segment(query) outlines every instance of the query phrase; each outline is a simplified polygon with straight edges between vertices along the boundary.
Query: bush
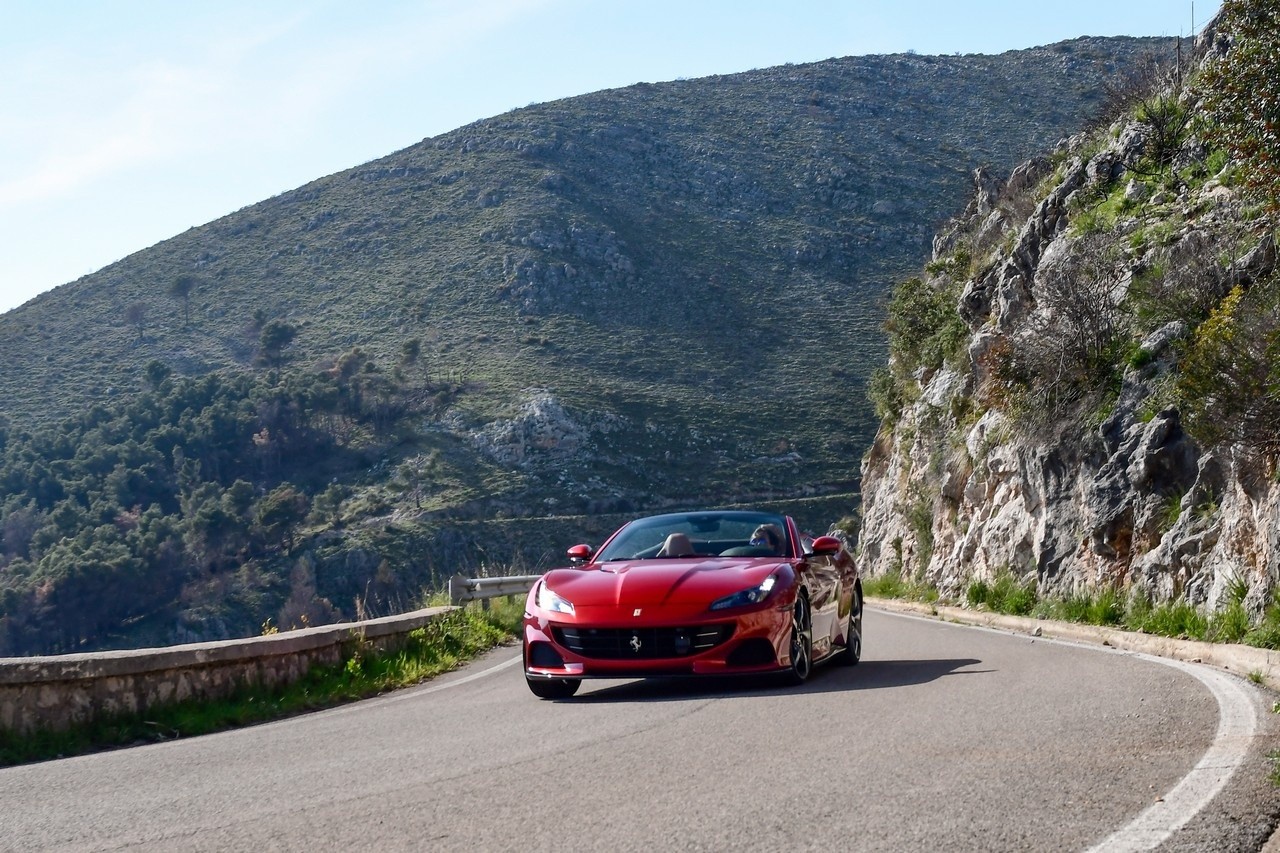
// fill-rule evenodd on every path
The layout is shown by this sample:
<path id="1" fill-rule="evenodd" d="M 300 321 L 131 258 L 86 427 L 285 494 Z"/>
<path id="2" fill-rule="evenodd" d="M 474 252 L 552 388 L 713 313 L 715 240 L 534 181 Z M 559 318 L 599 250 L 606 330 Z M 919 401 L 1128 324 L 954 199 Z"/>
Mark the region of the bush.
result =
<path id="1" fill-rule="evenodd" d="M 1275 93 L 1280 92 L 1280 9 L 1273 0 L 1226 0 L 1222 3 L 1220 32 L 1232 39 L 1232 46 L 1225 55 L 1209 63 L 1199 82 L 1203 89 L 1206 118 L 1202 132 L 1209 141 L 1227 150 L 1239 160 L 1246 185 L 1275 212 L 1280 206 L 1280 135 L 1276 131 L 1277 106 Z"/>
<path id="2" fill-rule="evenodd" d="M 966 591 L 966 599 L 971 606 L 984 606 L 990 610 L 1002 614 L 1023 616 L 1031 614 L 1037 603 L 1037 594 L 1033 584 L 1020 582 L 1008 573 L 1001 573 L 991 582 L 979 579 L 972 581 Z"/>
<path id="3" fill-rule="evenodd" d="M 1017 336 L 1011 338 L 1007 355 L 996 371 L 1009 396 L 1008 404 L 1018 418 L 1035 422 L 1052 422 L 1086 407 L 1091 398 L 1115 392 L 1129 348 L 1131 323 L 1127 307 L 1116 300 L 1116 290 L 1123 274 L 1114 242 L 1102 234 L 1085 236 L 1071 243 L 1069 258 L 1037 280 L 1036 309 Z"/>
<path id="4" fill-rule="evenodd" d="M 1180 102 L 1177 88 L 1141 99 L 1134 117 L 1148 127 L 1149 135 L 1141 163 L 1132 170 L 1139 174 L 1160 175 L 1171 173 L 1173 165 L 1183 151 L 1191 121 L 1191 115 Z"/>
<path id="5" fill-rule="evenodd" d="M 864 577 L 862 581 L 864 594 L 873 597 L 926 601 L 935 601 L 939 598 L 937 589 L 927 584 L 904 578 L 900 571 L 892 571 L 883 575 L 872 577 Z"/>
<path id="6" fill-rule="evenodd" d="M 1096 595 L 1080 594 L 1072 595 L 1063 600 L 1058 609 L 1048 615 L 1059 615 L 1068 621 L 1094 625 L 1119 625 L 1123 623 L 1125 612 L 1124 602 L 1116 589 L 1106 588 L 1099 591 Z"/>
<path id="7" fill-rule="evenodd" d="M 1232 601 L 1222 609 L 1212 614 L 1209 619 L 1206 638 L 1213 642 L 1226 643 L 1240 643 L 1250 632 L 1251 626 L 1248 614 L 1242 603 L 1238 601 Z"/>
<path id="8" fill-rule="evenodd" d="M 1248 632 L 1243 639 L 1244 643 L 1251 646 L 1270 649 L 1280 649 L 1280 602 L 1274 602 L 1267 609 L 1261 621 Z"/>
<path id="9" fill-rule="evenodd" d="M 934 541 L 933 536 L 933 510 L 932 501 L 921 495 L 912 505 L 908 512 L 908 520 L 915 535 L 919 551 L 919 566 L 921 570 L 927 569 L 932 557 Z"/>
<path id="10" fill-rule="evenodd" d="M 1250 291 L 1236 286 L 1194 333 L 1189 350 L 1182 361 L 1176 392 L 1189 431 L 1202 443 L 1212 447 L 1235 442 L 1270 454 L 1280 452 L 1280 436 L 1274 426 L 1280 422 L 1280 288 L 1274 278 L 1264 285 L 1255 285 Z"/>
<path id="11" fill-rule="evenodd" d="M 1136 624 L 1126 620 L 1128 628 L 1166 637 L 1204 640 L 1208 634 L 1209 620 L 1197 608 L 1185 601 L 1181 600 L 1150 608 Z"/>
<path id="12" fill-rule="evenodd" d="M 902 389 L 889 368 L 881 367 L 873 371 L 867 383 L 867 395 L 875 410 L 877 416 L 883 421 L 896 422 L 900 415 L 905 404 L 905 400 Z"/>
<path id="13" fill-rule="evenodd" d="M 913 278 L 897 285 L 894 289 L 889 303 L 885 328 L 888 334 L 891 352 L 908 375 L 920 367 L 935 369 L 957 354 L 968 337 L 968 330 L 957 309 L 961 285 L 954 280 L 944 276 L 925 281 L 919 278 Z"/>

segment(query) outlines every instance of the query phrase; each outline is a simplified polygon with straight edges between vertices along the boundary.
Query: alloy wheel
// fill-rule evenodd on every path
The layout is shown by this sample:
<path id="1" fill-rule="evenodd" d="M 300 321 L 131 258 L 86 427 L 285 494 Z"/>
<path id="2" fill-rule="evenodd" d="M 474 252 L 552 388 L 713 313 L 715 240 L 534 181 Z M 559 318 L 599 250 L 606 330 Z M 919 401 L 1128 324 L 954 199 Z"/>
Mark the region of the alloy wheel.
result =
<path id="1" fill-rule="evenodd" d="M 793 619 L 790 649 L 791 666 L 790 677 L 793 683 L 800 684 L 807 680 L 812 671 L 812 625 L 809 604 L 805 596 L 799 595 L 796 600 L 793 610 Z"/>

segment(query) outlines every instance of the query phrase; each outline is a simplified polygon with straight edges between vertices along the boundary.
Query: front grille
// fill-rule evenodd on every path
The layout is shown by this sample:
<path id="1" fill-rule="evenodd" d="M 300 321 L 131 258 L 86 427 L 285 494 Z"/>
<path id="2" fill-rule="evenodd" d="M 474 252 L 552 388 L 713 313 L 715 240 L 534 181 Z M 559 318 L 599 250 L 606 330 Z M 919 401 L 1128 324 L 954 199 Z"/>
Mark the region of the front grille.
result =
<path id="1" fill-rule="evenodd" d="M 596 628 L 558 627 L 553 629 L 554 636 L 561 645 L 586 658 L 607 659 L 631 659 L 636 660 L 685 657 L 705 652 L 728 640 L 734 630 L 732 624 L 723 623 L 703 626 L 648 628 Z"/>

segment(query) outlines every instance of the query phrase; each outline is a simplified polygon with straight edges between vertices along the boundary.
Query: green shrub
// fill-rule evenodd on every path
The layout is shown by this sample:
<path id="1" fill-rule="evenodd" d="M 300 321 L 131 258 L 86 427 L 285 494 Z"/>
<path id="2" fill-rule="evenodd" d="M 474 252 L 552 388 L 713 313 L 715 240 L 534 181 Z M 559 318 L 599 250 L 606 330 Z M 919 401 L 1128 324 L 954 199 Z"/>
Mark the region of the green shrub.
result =
<path id="1" fill-rule="evenodd" d="M 875 410 L 877 416 L 883 421 L 894 423 L 900 417 L 905 401 L 901 386 L 888 367 L 879 367 L 872 372 L 867 385 L 867 395 Z"/>
<path id="2" fill-rule="evenodd" d="M 1158 530 L 1161 535 L 1172 529 L 1176 524 L 1182 513 L 1182 502 L 1185 492 L 1181 490 L 1176 490 L 1164 497 L 1163 501 Z"/>
<path id="3" fill-rule="evenodd" d="M 1117 183 L 1090 193 L 1081 192 L 1079 206 L 1071 212 L 1070 221 L 1071 228 L 1076 234 L 1085 235 L 1109 232 L 1114 228 L 1120 215 L 1132 207 L 1133 203 L 1125 198 L 1123 185 Z"/>
<path id="4" fill-rule="evenodd" d="M 900 571 L 891 571 L 882 575 L 862 578 L 864 595 L 874 597 L 932 602 L 938 600 L 938 590 L 930 584 L 905 578 Z"/>
<path id="5" fill-rule="evenodd" d="M 975 579 L 971 581 L 966 590 L 966 601 L 972 606 L 977 606 L 986 605 L 990 599 L 991 595 L 991 586 L 985 579 Z"/>
<path id="6" fill-rule="evenodd" d="M 1228 643 L 1239 643 L 1249 634 L 1251 627 L 1249 615 L 1241 602 L 1232 602 L 1225 607 L 1213 613 L 1210 617 L 1206 634 L 1206 638 L 1213 642 Z"/>
<path id="7" fill-rule="evenodd" d="M 1127 624 L 1130 628 L 1152 634 L 1174 638 L 1205 640 L 1208 632 L 1209 620 L 1199 609 L 1182 600 L 1179 600 L 1151 608 L 1139 624 Z"/>
<path id="8" fill-rule="evenodd" d="M 1237 286 L 1196 330 L 1182 364 L 1175 391 L 1189 431 L 1207 447 L 1236 442 L 1269 453 L 1280 451 L 1280 436 L 1274 428 L 1280 420 L 1280 283 L 1274 277 L 1247 290 Z"/>
<path id="9" fill-rule="evenodd" d="M 1026 616 L 1032 613 L 1037 603 L 1037 594 L 1033 584 L 1024 583 L 1014 578 L 1011 573 L 1000 573 L 991 583 L 980 579 L 972 581 L 966 591 L 966 599 L 972 607 L 984 606 L 991 611 L 1008 615 Z"/>
<path id="10" fill-rule="evenodd" d="M 1069 621 L 1095 625 L 1120 625 L 1124 622 L 1125 608 L 1124 601 L 1118 592 L 1111 588 L 1104 588 L 1094 595 L 1086 594 L 1076 594 L 1068 597 L 1061 604 L 1061 616 Z"/>
<path id="11" fill-rule="evenodd" d="M 1229 153 L 1222 149 L 1215 149 L 1208 155 L 1203 164 L 1208 177 L 1215 177 L 1220 176 L 1224 184 L 1230 185 L 1233 176 L 1230 172 L 1224 173 L 1231 161 Z"/>
<path id="12" fill-rule="evenodd" d="M 1246 185 L 1275 212 L 1280 198 L 1280 139 L 1275 132 L 1275 100 L 1262 94 L 1280 91 L 1280 10 L 1272 0 L 1224 0 L 1221 10 L 1220 32 L 1233 40 L 1232 47 L 1225 55 L 1209 62 L 1199 82 L 1204 91 L 1205 116 L 1202 133 L 1211 143 L 1224 148 L 1240 161 Z"/>
<path id="13" fill-rule="evenodd" d="M 961 247 L 951 255 L 928 263 L 924 269 L 931 275 L 945 275 L 956 281 L 962 281 L 968 278 L 973 272 L 973 259 L 968 249 Z"/>
<path id="14" fill-rule="evenodd" d="M 1139 345 L 1135 345 L 1128 359 L 1128 366 L 1138 371 L 1155 360 L 1155 353 Z"/>
<path id="15" fill-rule="evenodd" d="M 998 581 L 993 591 L 1000 612 L 1016 615 L 1026 615 L 1032 612 L 1037 602 L 1037 596 L 1035 588 L 1032 584 L 1025 584 L 1015 581 L 1011 575 Z"/>
<path id="16" fill-rule="evenodd" d="M 961 284 L 943 276 L 926 282 L 919 278 L 912 278 L 895 286 L 889 302 L 885 329 L 888 334 L 891 354 L 900 361 L 905 372 L 910 373 L 919 367 L 935 369 L 957 354 L 968 337 L 968 330 L 957 309 Z"/>
<path id="17" fill-rule="evenodd" d="M 1243 643 L 1255 647 L 1280 650 L 1280 591 L 1273 594 L 1272 600 L 1265 610 L 1259 623 L 1248 632 L 1243 639 Z"/>
<path id="18" fill-rule="evenodd" d="M 1184 147 L 1192 117 L 1179 98 L 1179 93 L 1175 90 L 1153 95 L 1139 102 L 1134 118 L 1148 126 L 1148 137 L 1141 163 L 1132 171 L 1148 175 L 1167 175 Z"/>
<path id="19" fill-rule="evenodd" d="M 915 535 L 919 549 L 919 565 L 921 570 L 926 569 L 931 561 L 934 541 L 933 536 L 933 511 L 932 502 L 922 495 L 911 506 L 908 513 L 908 521 Z"/>

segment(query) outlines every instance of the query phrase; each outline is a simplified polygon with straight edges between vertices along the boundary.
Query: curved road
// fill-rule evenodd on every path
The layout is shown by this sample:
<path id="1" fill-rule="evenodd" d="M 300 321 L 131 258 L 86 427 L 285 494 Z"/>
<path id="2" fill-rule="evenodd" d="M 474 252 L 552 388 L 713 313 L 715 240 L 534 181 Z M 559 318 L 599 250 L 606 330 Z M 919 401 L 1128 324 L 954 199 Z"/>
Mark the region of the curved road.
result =
<path id="1" fill-rule="evenodd" d="M 524 686 L 513 648 L 506 648 L 428 685 L 330 711 L 211 736 L 0 770 L 0 849 L 309 850 L 321 849 L 488 850 L 1038 850 L 1141 849 L 1165 834 L 1133 822 L 1151 806 L 1156 824 L 1209 803 L 1162 843 L 1167 850 L 1258 850 L 1280 811 L 1266 758 L 1277 727 L 1266 695 L 1237 678 L 1216 689 L 1191 671 L 1140 657 L 878 612 L 867 612 L 867 657 L 855 668 L 824 667 L 800 690 L 752 682 L 586 682 L 575 701 L 536 701 Z M 1218 794 L 1183 796 L 1205 774 L 1229 780 Z"/>

